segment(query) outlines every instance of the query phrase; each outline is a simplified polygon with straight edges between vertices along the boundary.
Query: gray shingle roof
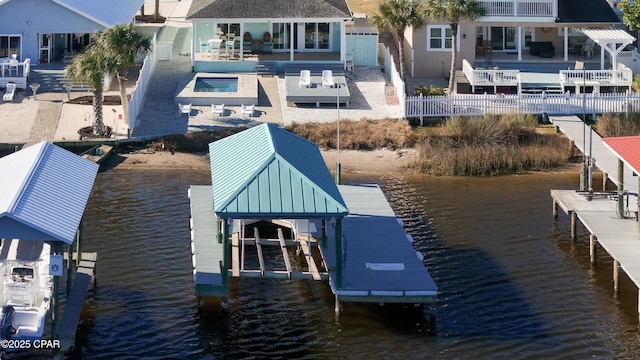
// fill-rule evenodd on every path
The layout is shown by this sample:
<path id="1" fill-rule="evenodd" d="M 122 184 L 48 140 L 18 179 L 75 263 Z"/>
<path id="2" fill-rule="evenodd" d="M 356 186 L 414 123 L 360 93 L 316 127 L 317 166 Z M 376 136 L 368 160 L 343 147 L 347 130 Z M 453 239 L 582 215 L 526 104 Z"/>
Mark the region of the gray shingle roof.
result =
<path id="1" fill-rule="evenodd" d="M 251 18 L 262 19 L 266 18 L 273 19 L 316 18 L 351 18 L 351 12 L 345 0 L 193 0 L 192 4 L 187 15 L 187 19 L 192 18 L 215 19 L 242 18 L 253 19 Z"/>
<path id="2" fill-rule="evenodd" d="M 558 0 L 558 19 L 557 23 L 603 23 L 607 24 L 618 23 L 621 22 L 612 9 L 605 0 Z"/>

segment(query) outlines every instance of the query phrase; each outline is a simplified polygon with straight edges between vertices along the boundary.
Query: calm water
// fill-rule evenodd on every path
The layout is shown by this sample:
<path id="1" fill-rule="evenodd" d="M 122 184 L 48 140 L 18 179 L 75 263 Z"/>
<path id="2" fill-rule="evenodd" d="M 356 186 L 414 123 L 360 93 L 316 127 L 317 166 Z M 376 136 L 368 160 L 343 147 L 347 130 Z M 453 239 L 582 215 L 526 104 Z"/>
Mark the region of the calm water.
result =
<path id="1" fill-rule="evenodd" d="M 202 308 L 198 308 L 191 273 L 187 186 L 210 183 L 209 171 L 113 170 L 99 173 L 85 216 L 85 250 L 98 252 L 98 287 L 90 293 L 79 330 L 79 347 L 70 358 L 97 359 L 397 359 L 635 359 L 640 358 L 636 304 L 637 289 L 628 281 L 622 281 L 622 293 L 616 298 L 612 294 L 611 261 L 602 250 L 597 267 L 589 267 L 587 233 L 582 229 L 577 243 L 569 239 L 569 218 L 563 214 L 556 223 L 551 216 L 550 188 L 575 188 L 579 178 L 565 174 L 510 176 L 495 178 L 433 178 L 420 176 L 364 178 L 345 177 L 346 182 L 375 182 L 381 185 L 415 241 L 415 247 L 425 255 L 425 263 L 440 288 L 437 313 L 437 335 L 430 335 L 420 310 L 346 304 L 339 320 L 334 316 L 332 295 L 325 282 L 246 279 L 231 279 L 229 307 L 224 312 L 216 301 L 206 301 Z"/>

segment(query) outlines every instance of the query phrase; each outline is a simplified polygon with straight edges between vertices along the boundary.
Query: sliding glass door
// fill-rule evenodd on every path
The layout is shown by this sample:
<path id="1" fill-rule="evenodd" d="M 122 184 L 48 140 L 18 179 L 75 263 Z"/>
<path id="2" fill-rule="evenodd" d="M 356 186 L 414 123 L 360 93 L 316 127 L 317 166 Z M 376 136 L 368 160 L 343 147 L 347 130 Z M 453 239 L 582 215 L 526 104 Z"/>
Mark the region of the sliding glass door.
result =
<path id="1" fill-rule="evenodd" d="M 502 51 L 516 50 L 517 27 L 491 27 L 490 30 L 492 49 L 498 51 L 504 50 Z"/>

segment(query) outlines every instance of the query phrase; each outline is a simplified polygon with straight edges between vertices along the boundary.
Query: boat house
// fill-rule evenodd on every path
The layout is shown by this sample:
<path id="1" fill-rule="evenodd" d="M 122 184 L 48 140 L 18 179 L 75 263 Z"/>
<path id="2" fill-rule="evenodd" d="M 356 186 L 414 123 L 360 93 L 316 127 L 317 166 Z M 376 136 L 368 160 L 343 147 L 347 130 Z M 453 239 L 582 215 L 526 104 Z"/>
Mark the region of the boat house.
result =
<path id="1" fill-rule="evenodd" d="M 409 303 L 428 304 L 434 316 L 437 288 L 422 262 L 422 255 L 416 252 L 378 185 L 336 185 L 316 145 L 272 124 L 263 124 L 210 144 L 212 186 L 190 186 L 192 253 L 194 279 L 197 296 L 228 297 L 228 277 L 267 277 L 328 281 L 336 301 L 336 311 L 340 310 L 340 302 Z M 279 250 L 282 266 L 269 267 L 262 248 L 275 245 Z M 296 253 L 305 258 L 297 262 L 290 261 Z M 298 269 L 293 263 L 302 263 Z"/>

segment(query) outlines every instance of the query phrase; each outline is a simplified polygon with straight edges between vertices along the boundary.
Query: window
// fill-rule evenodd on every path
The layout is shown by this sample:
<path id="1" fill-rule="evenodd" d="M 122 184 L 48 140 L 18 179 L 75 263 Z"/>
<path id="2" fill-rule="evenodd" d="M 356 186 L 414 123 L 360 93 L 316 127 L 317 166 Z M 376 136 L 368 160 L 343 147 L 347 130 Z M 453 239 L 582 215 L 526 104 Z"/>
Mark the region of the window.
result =
<path id="1" fill-rule="evenodd" d="M 20 51 L 21 49 L 21 35 L 0 35 L 0 58 L 7 57 L 11 56 L 12 54 L 16 54 L 19 60 L 21 57 Z"/>
<path id="2" fill-rule="evenodd" d="M 451 29 L 449 25 L 428 25 L 427 28 L 427 50 L 450 50 L 452 47 L 452 36 Z M 459 39 L 457 44 L 459 50 Z M 460 34 L 458 31 L 458 37 Z"/>

